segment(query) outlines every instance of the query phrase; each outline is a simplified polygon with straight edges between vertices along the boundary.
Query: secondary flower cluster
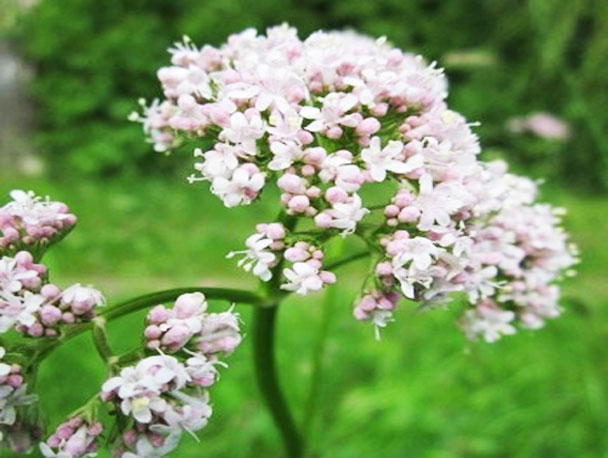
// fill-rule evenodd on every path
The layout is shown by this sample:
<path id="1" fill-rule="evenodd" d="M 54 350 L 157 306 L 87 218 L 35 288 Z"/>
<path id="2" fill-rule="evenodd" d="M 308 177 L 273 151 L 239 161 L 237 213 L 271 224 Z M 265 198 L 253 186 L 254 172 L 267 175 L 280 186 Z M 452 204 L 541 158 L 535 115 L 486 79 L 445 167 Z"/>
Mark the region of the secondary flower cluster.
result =
<path id="1" fill-rule="evenodd" d="M 477 195 L 472 205 L 460 209 L 458 217 L 447 224 L 433 224 L 427 231 L 420 216 L 415 230 L 400 229 L 403 214 L 410 208 L 415 208 L 416 200 L 400 191 L 385 209 L 387 226 L 394 226 L 397 218 L 397 229 L 381 238 L 384 254 L 376 266 L 376 286 L 382 293 L 376 291 L 376 296 L 398 292 L 408 298 L 422 301 L 427 307 L 447 302 L 450 292 L 465 292 L 472 307 L 464 313 L 461 324 L 467 336 L 473 339 L 480 336 L 489 342 L 495 341 L 503 334 L 514 334 L 516 321 L 526 328 L 540 328 L 545 319 L 559 316 L 559 290 L 555 282 L 577 262 L 576 249 L 568 243 L 568 237 L 559 225 L 561 210 L 540 204 L 532 204 L 536 196 L 536 186 L 529 180 L 508 174 L 501 163 L 487 164 L 485 171 L 490 179 L 485 185 L 485 193 Z M 380 301 L 372 308 L 370 299 L 364 298 L 354 311 L 358 319 L 370 319 L 382 327 L 391 316 L 389 303 Z"/>
<path id="2" fill-rule="evenodd" d="M 479 160 L 480 146 L 467 121 L 446 106 L 447 86 L 442 70 L 389 45 L 384 38 L 376 40 L 346 32 L 317 32 L 300 41 L 295 30 L 285 25 L 268 29 L 264 36 L 251 29 L 231 36 L 221 48 L 206 46 L 199 49 L 187 40 L 171 49 L 171 65 L 158 71 L 165 99 L 144 107 L 143 115 L 134 114 L 158 151 L 166 151 L 190 139 L 211 139 L 215 144 L 209 151 L 195 150 L 197 174 L 190 181 L 208 180 L 212 191 L 229 207 L 251 203 L 258 198 L 267 182 L 274 182 L 279 189 L 284 223 L 261 224 L 247 242 L 243 257 L 238 264 L 264 281 L 280 274 L 277 285 L 304 295 L 335 281 L 334 275 L 322 270 L 323 244 L 333 236 L 354 234 L 364 239 L 372 254 L 375 274 L 367 279 L 354 316 L 383 328 L 390 319 L 401 295 L 428 305 L 443 304 L 453 292 L 465 292 L 471 304 L 461 323 L 468 336 L 494 341 L 499 334 L 511 333 L 516 320 L 526 327 L 539 327 L 544 319 L 558 315 L 556 279 L 576 261 L 576 253 L 570 248 L 557 216 L 550 207 L 534 204 L 537 186 L 529 180 L 511 175 L 501 163 L 485 163 Z M 360 191 L 374 183 L 384 183 L 376 193 Z M 299 233 L 295 224 L 308 226 Z M 278 269 L 286 260 L 293 265 Z"/>
<path id="3" fill-rule="evenodd" d="M 83 417 L 77 416 L 58 426 L 54 434 L 50 436 L 46 443 L 41 443 L 40 448 L 43 455 L 48 458 L 69 458 L 91 456 L 96 456 L 96 451 L 98 447 L 97 439 L 103 431 L 103 426 L 99 423 L 88 423 Z"/>
<path id="4" fill-rule="evenodd" d="M 176 301 L 173 307 L 169 309 L 162 305 L 158 305 L 150 311 L 147 317 L 148 325 L 144 332 L 148 348 L 162 350 L 163 352 L 174 353 L 182 349 L 188 344 L 195 350 L 209 356 L 221 353 L 228 355 L 239 345 L 242 339 L 240 333 L 238 315 L 229 311 L 221 313 L 206 313 L 207 303 L 202 293 L 182 294 Z"/>
<path id="5" fill-rule="evenodd" d="M 73 227 L 76 222 L 76 217 L 70 213 L 68 208 L 65 204 L 36 196 L 32 191 L 27 192 L 19 190 L 15 190 L 10 193 L 12 201 L 0 208 L 0 255 L 14 254 L 20 250 L 25 250 L 37 253 L 64 237 Z"/>
<path id="6" fill-rule="evenodd" d="M 17 409 L 22 406 L 27 406 L 37 402 L 37 396 L 27 393 L 27 384 L 24 379 L 21 366 L 17 364 L 10 364 L 4 361 L 6 353 L 4 348 L 0 346 L 0 443 L 7 439 L 11 439 L 10 434 L 11 430 L 18 426 L 18 414 Z"/>
<path id="7" fill-rule="evenodd" d="M 30 450 L 33 442 L 39 440 L 42 432 L 37 419 L 36 408 L 37 396 L 28 392 L 28 386 L 24 376 L 24 368 L 20 365 L 10 361 L 4 348 L 0 346 L 0 447 L 7 447 L 17 454 L 24 453 Z"/>
<path id="8" fill-rule="evenodd" d="M 164 456 L 175 448 L 183 431 L 193 434 L 204 427 L 212 413 L 207 388 L 214 384 L 218 377 L 216 366 L 225 364 L 218 360 L 221 355 L 228 355 L 237 347 L 241 340 L 237 315 L 230 311 L 217 314 L 206 313 L 207 304 L 202 293 L 180 295 L 171 310 L 159 305 L 148 313 L 145 338 L 150 349 L 168 351 L 173 355 L 162 353 L 144 358 L 133 366 L 124 367 L 117 376 L 110 378 L 103 384 L 101 397 L 103 401 L 113 403 L 121 420 L 121 438 L 116 445 L 113 454 L 123 458 L 148 456 L 154 451 L 154 456 Z"/>
<path id="9" fill-rule="evenodd" d="M 246 250 L 229 253 L 227 257 L 230 258 L 236 255 L 244 255 L 237 264 L 248 272 L 253 269 L 253 273 L 263 281 L 269 281 L 272 277 L 272 268 L 276 266 L 281 258 L 292 264 L 282 270 L 285 283 L 281 284 L 281 288 L 304 296 L 311 291 L 320 291 L 325 284 L 333 284 L 336 280 L 335 274 L 322 270 L 324 254 L 319 248 L 302 240 L 294 242 L 292 246 L 287 246 L 289 241 L 285 238 L 287 231 L 281 223 L 271 223 L 269 224 L 258 224 L 256 228 L 257 232 L 246 240 Z"/>
<path id="10" fill-rule="evenodd" d="M 12 328 L 31 337 L 52 337 L 58 335 L 60 325 L 90 320 L 96 313 L 95 308 L 104 304 L 104 299 L 101 293 L 93 288 L 75 284 L 63 290 L 48 281 L 48 268 L 43 264 L 35 262 L 35 257 L 40 258 L 50 243 L 65 235 L 75 222 L 75 218 L 67 212 L 67 205 L 38 198 L 32 192 L 14 191 L 10 194 L 15 199 L 0 210 L 0 215 L 4 210 L 25 226 L 27 234 L 44 233 L 50 234 L 52 228 L 56 228 L 56 235 L 37 239 L 32 235 L 22 235 L 21 232 L 12 247 L 24 246 L 32 251 L 20 251 L 12 256 L 1 256 L 0 261 L 0 333 L 6 332 Z"/>

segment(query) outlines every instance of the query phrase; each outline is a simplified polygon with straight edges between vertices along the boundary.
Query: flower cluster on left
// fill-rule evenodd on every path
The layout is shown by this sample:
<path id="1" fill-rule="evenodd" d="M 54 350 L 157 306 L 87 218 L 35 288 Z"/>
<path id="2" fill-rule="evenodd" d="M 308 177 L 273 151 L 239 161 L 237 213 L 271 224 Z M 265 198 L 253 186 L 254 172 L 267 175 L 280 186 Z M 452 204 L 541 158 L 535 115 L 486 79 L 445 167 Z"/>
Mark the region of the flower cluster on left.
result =
<path id="1" fill-rule="evenodd" d="M 4 334 L 13 330 L 25 337 L 56 339 L 61 336 L 63 326 L 87 322 L 97 316 L 97 308 L 105 303 L 103 295 L 97 290 L 77 283 L 62 289 L 50 281 L 47 267 L 40 261 L 47 249 L 65 237 L 76 224 L 76 218 L 64 203 L 37 196 L 31 191 L 14 190 L 10 194 L 12 200 L 0 208 L 0 333 Z M 38 439 L 42 433 L 40 417 L 36 404 L 37 396 L 28 391 L 28 380 L 32 386 L 35 372 L 35 355 L 20 349 L 35 348 L 24 342 L 7 351 L 1 346 L 0 381 L 0 425 L 1 445 L 9 446 L 16 452 L 23 452 L 30 448 L 32 441 Z"/>
<path id="2" fill-rule="evenodd" d="M 48 247 L 60 240 L 72 229 L 76 222 L 76 217 L 68 212 L 68 208 L 65 204 L 40 198 L 33 193 L 15 190 L 11 194 L 13 200 L 0 209 L 0 311 L 0 334 L 13 329 L 29 337 L 58 337 L 62 325 L 92 320 L 96 313 L 96 309 L 105 303 L 103 295 L 96 289 L 78 284 L 62 289 L 49 281 L 48 268 L 39 261 Z"/>
<path id="3" fill-rule="evenodd" d="M 110 447 L 113 456 L 124 458 L 163 457 L 175 449 L 184 430 L 192 435 L 205 426 L 211 414 L 208 389 L 218 380 L 218 367 L 226 365 L 219 359 L 232 353 L 241 342 L 239 316 L 231 310 L 220 313 L 208 313 L 206 297 L 200 291 L 178 295 L 170 309 L 160 304 L 152 308 L 147 317 L 140 347 L 122 355 L 114 355 L 107 340 L 105 325 L 109 315 L 98 311 L 106 303 L 102 293 L 92 287 L 76 284 L 62 288 L 50 282 L 48 268 L 40 261 L 47 249 L 65 237 L 77 221 L 65 204 L 36 196 L 33 192 L 15 190 L 10 194 L 12 201 L 0 208 L 0 333 L 7 335 L 0 338 L 0 447 L 8 447 L 16 454 L 29 453 L 44 436 L 45 422 L 33 390 L 38 366 L 50 350 L 80 332 L 91 329 L 96 347 L 108 370 L 108 378 L 87 403 L 74 411 L 39 447 L 44 457 L 75 458 L 94 456 L 102 441 Z M 129 313 L 138 309 L 126 307 L 122 312 Z M 149 299 L 146 306 L 155 305 Z"/>

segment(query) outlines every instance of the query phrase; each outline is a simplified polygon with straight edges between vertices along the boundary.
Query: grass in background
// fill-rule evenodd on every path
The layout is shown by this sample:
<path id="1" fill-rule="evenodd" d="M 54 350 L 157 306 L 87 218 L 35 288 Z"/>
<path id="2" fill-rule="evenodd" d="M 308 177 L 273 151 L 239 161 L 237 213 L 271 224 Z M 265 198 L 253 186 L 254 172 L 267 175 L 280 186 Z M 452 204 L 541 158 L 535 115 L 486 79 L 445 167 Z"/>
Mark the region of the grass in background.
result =
<path id="1" fill-rule="evenodd" d="M 567 458 L 608 457 L 608 387 L 608 306 L 608 248 L 606 244 L 608 202 L 604 199 L 578 196 L 546 188 L 545 199 L 568 208 L 567 225 L 583 252 L 578 277 L 565 283 L 563 316 L 536 332 L 523 332 L 494 344 L 469 344 L 456 328 L 457 305 L 446 312 L 417 313 L 405 303 L 379 342 L 374 340 L 372 328 L 351 318 L 351 308 L 366 260 L 338 272 L 339 280 L 332 293 L 329 334 L 324 361 L 324 383 L 319 393 L 319 414 L 310 432 L 311 455 L 339 458 L 361 457 L 472 458 L 480 457 Z M 152 290 L 195 284 L 255 287 L 255 282 L 224 257 L 229 250 L 239 248 L 255 223 L 273 219 L 274 211 L 261 203 L 229 211 L 201 185 L 194 186 L 158 178 L 60 182 L 11 178 L 0 180 L 0 196 L 15 187 L 31 189 L 67 202 L 80 219 L 77 229 L 44 260 L 51 266 L 53 281 L 64 286 L 76 281 L 93 284 L 106 293 L 111 305 L 116 300 Z M 246 336 L 242 347 L 229 359 L 230 367 L 222 371 L 222 380 L 211 391 L 215 412 L 207 428 L 202 431 L 200 445 L 187 436 L 173 457 L 281 457 L 281 445 L 255 387 L 250 346 Z M 45 363 L 39 380 L 42 403 L 53 426 L 96 391 L 105 376 L 89 335 L 84 335 L 54 353 Z M 320 295 L 306 299 L 289 299 L 281 309 L 278 335 L 281 378 L 299 419 L 306 403 L 313 350 L 324 305 Z M 144 313 L 111 324 L 111 340 L 117 351 L 125 351 L 138 343 Z M 246 305 L 241 310 L 246 335 L 251 316 Z"/>

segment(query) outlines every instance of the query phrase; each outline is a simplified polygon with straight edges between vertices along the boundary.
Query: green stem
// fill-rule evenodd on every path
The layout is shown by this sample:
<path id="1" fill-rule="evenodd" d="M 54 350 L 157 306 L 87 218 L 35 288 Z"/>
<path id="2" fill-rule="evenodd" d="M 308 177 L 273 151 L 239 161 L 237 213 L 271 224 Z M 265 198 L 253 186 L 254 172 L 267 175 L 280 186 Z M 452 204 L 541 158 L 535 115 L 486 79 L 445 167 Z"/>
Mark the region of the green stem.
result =
<path id="1" fill-rule="evenodd" d="M 107 338 L 105 326 L 106 320 L 102 317 L 97 317 L 93 319 L 93 327 L 92 334 L 95 347 L 99 355 L 104 361 L 108 365 L 113 364 L 115 358 L 113 353 L 111 349 Z"/>
<path id="2" fill-rule="evenodd" d="M 269 307 L 268 300 L 253 292 L 234 289 L 206 287 L 187 287 L 161 291 L 141 296 L 119 303 L 115 306 L 104 309 L 99 315 L 107 322 L 117 319 L 129 314 L 145 309 L 154 305 L 170 302 L 175 300 L 182 294 L 197 292 L 201 292 L 209 299 L 219 299 L 237 303 L 253 305 L 259 307 Z M 34 366 L 48 356 L 52 351 L 63 343 L 93 328 L 93 322 L 88 322 L 68 327 L 62 337 L 43 342 L 42 346 L 37 345 L 32 349 L 34 354 L 29 365 Z"/>
<path id="3" fill-rule="evenodd" d="M 288 458 L 299 458 L 303 456 L 303 443 L 279 385 L 275 361 L 275 325 L 278 306 L 268 308 L 258 308 L 254 310 L 252 334 L 256 379 L 264 400 L 272 416 L 275 425 L 281 435 Z"/>
<path id="4" fill-rule="evenodd" d="M 323 302 L 321 321 L 313 352 L 312 363 L 312 368 L 309 391 L 307 398 L 306 406 L 302 422 L 302 429 L 304 437 L 308 437 L 313 424 L 323 381 L 323 372 L 325 348 L 329 333 L 334 302 L 336 298 L 336 287 L 330 287 L 327 291 Z"/>
<path id="5" fill-rule="evenodd" d="M 360 259 L 366 258 L 366 257 L 370 256 L 370 252 L 371 251 L 367 250 L 362 251 L 338 260 L 328 264 L 324 266 L 324 270 L 333 270 L 338 268 L 342 266 Z"/>
<path id="6" fill-rule="evenodd" d="M 147 294 L 118 304 L 110 308 L 104 310 L 99 314 L 109 321 L 113 320 L 134 312 L 145 309 L 152 305 L 160 304 L 176 300 L 182 294 L 198 292 L 204 293 L 207 299 L 219 299 L 237 303 L 259 306 L 269 306 L 263 298 L 255 293 L 247 291 L 227 288 L 199 287 L 186 287 L 173 289 Z"/>

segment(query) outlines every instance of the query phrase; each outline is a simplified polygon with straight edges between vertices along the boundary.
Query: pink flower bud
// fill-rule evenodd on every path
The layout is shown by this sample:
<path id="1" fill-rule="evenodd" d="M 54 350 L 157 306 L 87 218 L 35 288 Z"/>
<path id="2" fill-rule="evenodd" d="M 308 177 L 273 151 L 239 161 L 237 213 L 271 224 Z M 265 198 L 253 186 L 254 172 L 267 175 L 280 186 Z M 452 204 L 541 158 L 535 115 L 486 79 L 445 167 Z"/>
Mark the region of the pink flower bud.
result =
<path id="1" fill-rule="evenodd" d="M 300 194 L 306 191 L 305 182 L 302 178 L 290 173 L 286 173 L 280 177 L 277 181 L 277 186 L 282 190 L 294 194 Z"/>
<path id="2" fill-rule="evenodd" d="M 70 438 L 74 433 L 74 431 L 72 427 L 70 427 L 68 423 L 64 423 L 58 427 L 55 433 L 55 436 L 62 440 L 66 440 Z"/>
<path id="3" fill-rule="evenodd" d="M 61 292 L 61 291 L 56 285 L 52 284 L 47 284 L 43 286 L 42 287 L 40 293 L 45 299 L 50 300 L 56 299 L 56 298 L 60 296 Z"/>
<path id="4" fill-rule="evenodd" d="M 343 134 L 343 129 L 338 126 L 334 126 L 327 130 L 326 135 L 328 138 L 333 139 L 335 140 L 340 138 Z"/>
<path id="5" fill-rule="evenodd" d="M 356 131 L 357 134 L 363 136 L 368 136 L 373 134 L 380 130 L 381 126 L 380 122 L 375 118 L 369 117 L 365 119 L 357 126 Z"/>
<path id="6" fill-rule="evenodd" d="M 347 200 L 348 196 L 347 192 L 343 189 L 336 186 L 328 188 L 325 194 L 325 197 L 327 201 L 333 204 L 345 202 Z"/>
<path id="7" fill-rule="evenodd" d="M 134 446 L 137 440 L 137 435 L 135 431 L 131 430 L 124 432 L 122 438 L 124 443 L 129 447 L 130 447 Z"/>
<path id="8" fill-rule="evenodd" d="M 309 177 L 315 175 L 316 171 L 315 167 L 311 165 L 307 164 L 303 166 L 302 165 L 301 172 L 303 176 Z"/>
<path id="9" fill-rule="evenodd" d="M 384 276 L 391 275 L 392 273 L 392 266 L 390 262 L 381 262 L 376 265 L 376 270 L 375 268 L 376 275 L 380 276 Z"/>
<path id="10" fill-rule="evenodd" d="M 415 196 L 411 193 L 408 191 L 403 190 L 398 192 L 394 199 L 394 204 L 397 206 L 402 208 L 410 204 L 415 200 Z"/>
<path id="11" fill-rule="evenodd" d="M 191 333 L 189 328 L 184 325 L 178 324 L 178 325 L 171 327 L 164 335 L 161 340 L 161 344 L 170 348 L 174 350 L 181 348 L 186 344 L 187 340 L 191 337 Z"/>
<path id="12" fill-rule="evenodd" d="M 101 434 L 103 430 L 103 427 L 101 423 L 95 423 L 89 426 L 87 431 L 89 435 L 93 436 L 97 436 Z"/>
<path id="13" fill-rule="evenodd" d="M 67 423 L 71 428 L 76 429 L 80 427 L 83 423 L 83 419 L 82 418 L 77 416 L 78 417 L 71 418 Z"/>
<path id="14" fill-rule="evenodd" d="M 61 443 L 62 439 L 60 438 L 55 434 L 53 434 L 46 442 L 49 446 L 54 448 L 59 446 Z"/>
<path id="15" fill-rule="evenodd" d="M 313 134 L 305 130 L 300 130 L 297 135 L 297 137 L 303 145 L 307 145 L 313 142 L 314 138 Z"/>
<path id="16" fill-rule="evenodd" d="M 29 336 L 35 337 L 39 337 L 43 335 L 44 331 L 44 329 L 41 323 L 36 322 L 29 327 L 27 332 Z"/>
<path id="17" fill-rule="evenodd" d="M 169 311 L 162 305 L 158 305 L 151 309 L 147 316 L 148 322 L 158 324 L 166 321 L 169 317 Z"/>
<path id="18" fill-rule="evenodd" d="M 18 265 L 23 267 L 28 268 L 32 266 L 34 261 L 33 257 L 29 252 L 25 251 L 20 251 L 20 252 L 16 254 L 14 258 L 16 262 Z"/>
<path id="19" fill-rule="evenodd" d="M 306 149 L 306 153 L 304 159 L 306 163 L 311 164 L 320 164 L 326 158 L 327 154 L 325 150 L 321 147 L 316 147 L 312 148 Z"/>
<path id="20" fill-rule="evenodd" d="M 23 383 L 23 381 L 24 381 L 22 376 L 18 374 L 13 374 L 15 375 L 10 375 L 7 379 L 6 383 L 10 386 L 14 388 L 16 388 L 20 387 Z"/>
<path id="21" fill-rule="evenodd" d="M 197 103 L 195 99 L 189 94 L 181 94 L 177 100 L 177 104 L 180 109 L 186 112 L 191 112 L 197 107 Z"/>
<path id="22" fill-rule="evenodd" d="M 385 116 L 388 111 L 389 107 L 390 106 L 386 103 L 377 103 L 371 110 L 371 111 L 374 116 L 381 117 Z"/>
<path id="23" fill-rule="evenodd" d="M 310 259 L 305 262 L 308 264 L 312 267 L 318 270 L 319 269 L 321 269 L 322 265 L 322 264 L 319 260 L 315 259 Z"/>
<path id="24" fill-rule="evenodd" d="M 158 339 L 152 339 L 154 340 L 149 340 L 146 345 L 147 347 L 147 348 L 155 350 L 156 349 L 160 348 L 161 344 L 160 340 Z"/>
<path id="25" fill-rule="evenodd" d="M 400 222 L 412 222 L 416 221 L 419 217 L 420 215 L 420 211 L 419 209 L 415 207 L 409 206 L 404 208 L 403 208 L 399 214 L 398 218 Z"/>
<path id="26" fill-rule="evenodd" d="M 162 331 L 161 330 L 158 326 L 154 325 L 150 325 L 145 328 L 144 335 L 148 340 L 154 339 L 158 339 L 162 335 Z"/>
<path id="27" fill-rule="evenodd" d="M 283 239 L 286 235 L 284 226 L 282 224 L 278 223 L 270 223 L 266 228 L 265 232 L 268 237 L 273 240 L 276 240 Z"/>
<path id="28" fill-rule="evenodd" d="M 350 151 L 342 149 L 342 150 L 337 151 L 335 154 L 339 157 L 345 159 L 349 161 L 352 161 L 353 157 L 352 153 Z"/>
<path id="29" fill-rule="evenodd" d="M 174 305 L 173 310 L 177 318 L 183 319 L 195 316 L 196 314 L 204 312 L 206 308 L 205 296 L 199 292 L 194 292 L 196 293 L 183 294 L 178 297 Z"/>
<path id="30" fill-rule="evenodd" d="M 419 179 L 425 172 L 424 168 L 420 168 L 416 169 L 407 174 L 406 176 L 411 179 Z"/>
<path id="31" fill-rule="evenodd" d="M 148 438 L 151 444 L 155 447 L 161 447 L 164 443 L 165 440 L 163 436 L 159 434 L 152 433 L 148 435 Z"/>
<path id="32" fill-rule="evenodd" d="M 321 191 L 322 192 L 320 188 L 316 186 L 312 186 L 306 191 L 306 195 L 310 198 L 317 198 L 321 195 Z"/>
<path id="33" fill-rule="evenodd" d="M 326 213 L 322 212 L 315 217 L 315 223 L 318 227 L 323 228 L 327 228 L 331 227 L 332 223 L 333 220 L 331 216 Z"/>
<path id="34" fill-rule="evenodd" d="M 9 241 L 11 241 L 18 240 L 20 235 L 18 231 L 14 228 L 10 227 L 6 227 L 2 229 L 2 230 L 4 237 Z"/>
<path id="35" fill-rule="evenodd" d="M 64 221 L 65 226 L 71 226 L 75 225 L 77 221 L 77 217 L 76 216 L 72 214 L 67 214 L 69 215 L 66 215 L 63 221 Z"/>
<path id="36" fill-rule="evenodd" d="M 328 284 L 332 284 L 336 282 L 336 277 L 334 273 L 329 271 L 324 271 L 320 272 L 319 276 L 324 283 Z"/>
<path id="37" fill-rule="evenodd" d="M 48 326 L 51 326 L 57 323 L 62 317 L 62 313 L 60 309 L 52 305 L 47 305 L 43 306 L 40 310 L 40 317 L 43 323 Z"/>
<path id="38" fill-rule="evenodd" d="M 365 321 L 369 319 L 369 317 L 368 313 L 364 310 L 356 306 L 353 310 L 353 314 L 355 318 L 356 319 L 360 321 Z"/>
<path id="39" fill-rule="evenodd" d="M 301 262 L 309 259 L 310 255 L 307 251 L 296 247 L 292 247 L 287 249 L 284 253 L 285 259 L 291 262 Z"/>
<path id="40" fill-rule="evenodd" d="M 293 197 L 289 202 L 288 207 L 293 211 L 298 213 L 303 212 L 307 209 L 310 204 L 308 197 L 304 195 L 299 195 Z"/>
<path id="41" fill-rule="evenodd" d="M 396 205 L 391 204 L 385 207 L 384 212 L 385 216 L 389 218 L 393 218 L 397 216 L 400 212 L 400 208 Z"/>

